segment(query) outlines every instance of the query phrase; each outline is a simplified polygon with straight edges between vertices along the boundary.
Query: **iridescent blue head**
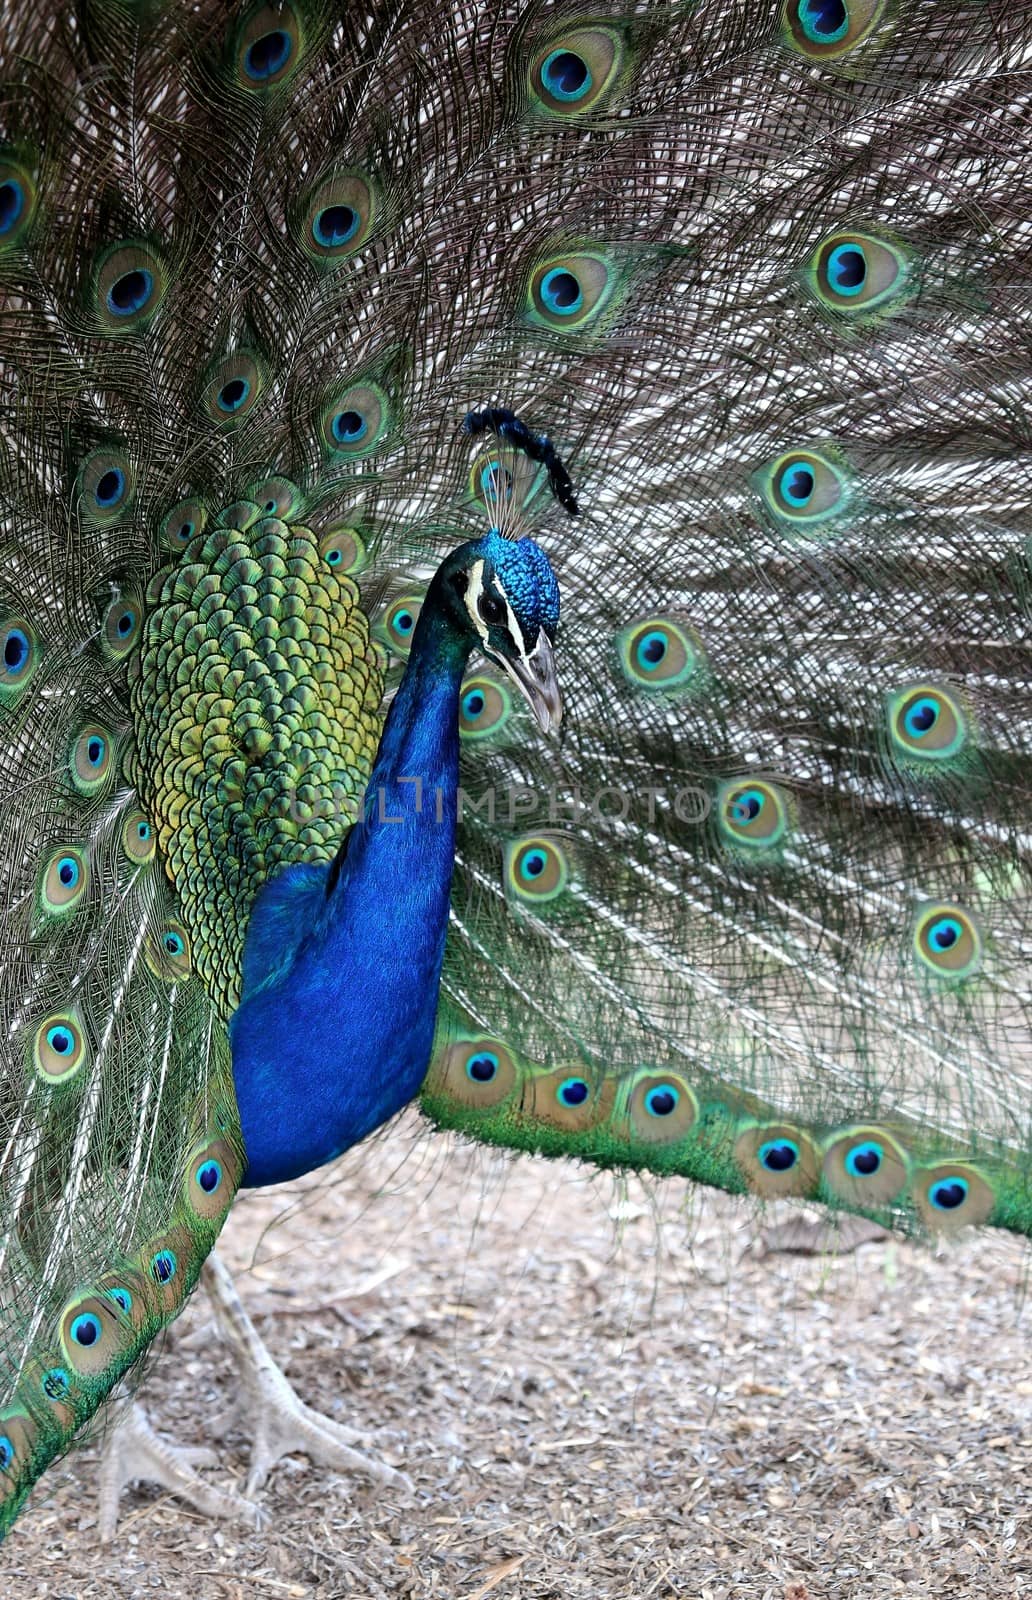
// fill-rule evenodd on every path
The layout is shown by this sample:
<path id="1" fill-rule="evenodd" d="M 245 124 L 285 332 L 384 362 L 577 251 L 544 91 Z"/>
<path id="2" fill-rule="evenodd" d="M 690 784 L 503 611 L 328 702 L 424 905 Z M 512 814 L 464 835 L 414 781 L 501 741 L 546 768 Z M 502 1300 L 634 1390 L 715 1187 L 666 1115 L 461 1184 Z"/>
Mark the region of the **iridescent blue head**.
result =
<path id="1" fill-rule="evenodd" d="M 488 658 L 505 671 L 526 698 L 544 732 L 559 726 L 561 705 L 552 652 L 560 611 L 558 584 L 545 552 L 531 538 L 507 539 L 493 528 L 482 539 L 465 544 L 448 558 L 441 571 L 449 595 L 454 619 Z"/>

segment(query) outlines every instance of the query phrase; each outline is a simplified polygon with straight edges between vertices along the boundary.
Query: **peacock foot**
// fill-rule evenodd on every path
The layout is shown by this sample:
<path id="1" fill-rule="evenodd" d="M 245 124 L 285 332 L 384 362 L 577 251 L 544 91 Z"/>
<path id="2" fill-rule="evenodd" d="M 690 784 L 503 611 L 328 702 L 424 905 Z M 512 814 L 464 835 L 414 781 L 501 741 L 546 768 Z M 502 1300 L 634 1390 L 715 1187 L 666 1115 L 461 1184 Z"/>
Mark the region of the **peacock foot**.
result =
<path id="1" fill-rule="evenodd" d="M 264 1519 L 258 1506 L 237 1493 L 220 1490 L 204 1481 L 195 1468 L 218 1463 L 215 1452 L 205 1447 L 176 1446 L 159 1436 L 152 1428 L 141 1406 L 134 1403 L 120 1416 L 107 1437 L 102 1456 L 99 1477 L 99 1531 L 103 1544 L 115 1537 L 121 1492 L 132 1481 L 144 1480 L 161 1485 L 189 1503 L 206 1517 L 239 1520 L 258 1528 Z"/>
<path id="2" fill-rule="evenodd" d="M 214 1253 L 203 1267 L 202 1277 L 222 1330 L 232 1348 L 240 1372 L 241 1390 L 238 1402 L 238 1424 L 253 1437 L 252 1452 L 245 1493 L 251 1494 L 260 1489 L 279 1460 L 295 1452 L 306 1453 L 314 1462 L 332 1470 L 363 1473 L 378 1482 L 410 1494 L 413 1488 L 406 1474 L 353 1447 L 369 1437 L 323 1415 L 302 1401 L 272 1358 L 243 1307 L 229 1272 Z"/>

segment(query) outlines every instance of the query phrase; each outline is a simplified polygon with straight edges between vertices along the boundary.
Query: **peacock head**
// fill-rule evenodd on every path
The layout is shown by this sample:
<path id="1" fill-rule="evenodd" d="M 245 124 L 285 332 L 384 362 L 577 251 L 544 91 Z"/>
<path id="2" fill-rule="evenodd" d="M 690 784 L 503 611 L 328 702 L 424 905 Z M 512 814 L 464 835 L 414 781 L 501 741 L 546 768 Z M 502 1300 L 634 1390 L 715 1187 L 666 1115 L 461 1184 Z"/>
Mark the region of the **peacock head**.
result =
<path id="1" fill-rule="evenodd" d="M 563 713 L 552 651 L 560 610 L 558 583 L 544 550 L 529 538 L 507 539 L 493 529 L 481 539 L 463 545 L 444 562 L 441 574 L 453 623 L 462 630 L 471 648 L 478 648 L 510 677 L 527 701 L 544 733 L 557 728 Z"/>

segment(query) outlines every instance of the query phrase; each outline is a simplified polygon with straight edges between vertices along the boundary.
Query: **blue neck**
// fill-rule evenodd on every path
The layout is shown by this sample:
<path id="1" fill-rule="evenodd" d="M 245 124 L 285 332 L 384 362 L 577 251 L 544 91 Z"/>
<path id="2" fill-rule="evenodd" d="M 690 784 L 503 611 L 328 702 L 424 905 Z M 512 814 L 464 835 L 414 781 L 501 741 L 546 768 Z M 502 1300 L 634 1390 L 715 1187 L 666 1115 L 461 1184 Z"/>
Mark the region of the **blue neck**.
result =
<path id="1" fill-rule="evenodd" d="M 397 1112 L 418 1091 L 430 1058 L 446 933 L 453 861 L 458 775 L 458 695 L 470 647 L 435 604 L 432 585 L 413 638 L 408 668 L 389 711 L 366 796 L 365 815 L 353 827 L 343 859 L 332 866 L 291 866 L 268 884 L 257 899 L 248 928 L 243 967 L 243 999 L 230 1024 L 234 1079 L 247 1160 L 245 1183 L 255 1185 L 291 1179 L 334 1158 Z"/>

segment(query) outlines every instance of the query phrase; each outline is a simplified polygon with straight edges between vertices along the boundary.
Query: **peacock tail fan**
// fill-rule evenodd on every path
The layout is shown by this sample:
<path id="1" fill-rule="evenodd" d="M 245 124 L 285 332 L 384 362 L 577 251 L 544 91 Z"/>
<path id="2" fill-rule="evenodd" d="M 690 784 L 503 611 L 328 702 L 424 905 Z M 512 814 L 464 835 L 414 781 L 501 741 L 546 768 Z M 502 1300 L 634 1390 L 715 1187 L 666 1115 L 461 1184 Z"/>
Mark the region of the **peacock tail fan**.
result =
<path id="1" fill-rule="evenodd" d="M 746 37 L 749 20 L 734 14 L 735 57 L 723 63 L 712 12 L 696 13 L 658 99 L 683 106 L 684 121 L 657 172 L 635 167 L 636 228 L 663 212 L 667 240 L 685 253 L 637 259 L 583 338 L 595 345 L 593 428 L 575 461 L 583 519 L 562 531 L 563 671 L 571 716 L 559 756 L 532 742 L 503 685 L 478 672 L 462 705 L 467 768 L 437 1051 L 421 1102 L 434 1122 L 499 1145 L 684 1175 L 731 1190 L 817 1199 L 898 1225 L 939 1229 L 977 1221 L 1029 1232 L 1032 1075 L 1028 973 L 1032 868 L 1027 820 L 1032 744 L 1028 510 L 1018 392 L 1028 361 L 1020 349 L 1022 113 L 998 73 L 1009 48 L 949 38 L 960 13 L 869 9 L 873 34 L 819 69 L 792 26 L 780 50 Z M 660 91 L 664 66 L 650 54 L 620 110 L 612 150 L 630 153 L 637 92 Z M 587 286 L 603 257 L 581 248 L 546 269 Z"/>
<path id="2" fill-rule="evenodd" d="M 902 1222 L 1030 1225 L 1030 561 L 1026 421 L 1029 169 L 1023 103 L 1029 25 L 1015 7 L 882 0 L 428 7 L 362 11 L 305 0 L 255 6 L 85 0 L 73 6 L 9 6 L 0 47 L 0 667 L 3 1080 L 0 1089 L 0 1525 L 8 1526 L 33 1481 L 182 1306 L 233 1198 L 244 1164 L 226 1035 L 253 897 L 283 865 L 330 860 L 355 814 L 430 571 L 456 541 L 518 516 L 554 551 L 563 591 L 564 741 L 546 748 L 503 679 L 475 662 L 461 697 L 463 796 L 438 1045 L 422 1101 L 431 1117 L 485 1141 L 692 1176 L 733 1190 L 808 1196 Z M 502 404 L 550 434 L 570 467 L 582 515 L 568 520 L 540 464 L 457 431 L 470 408 Z"/>

